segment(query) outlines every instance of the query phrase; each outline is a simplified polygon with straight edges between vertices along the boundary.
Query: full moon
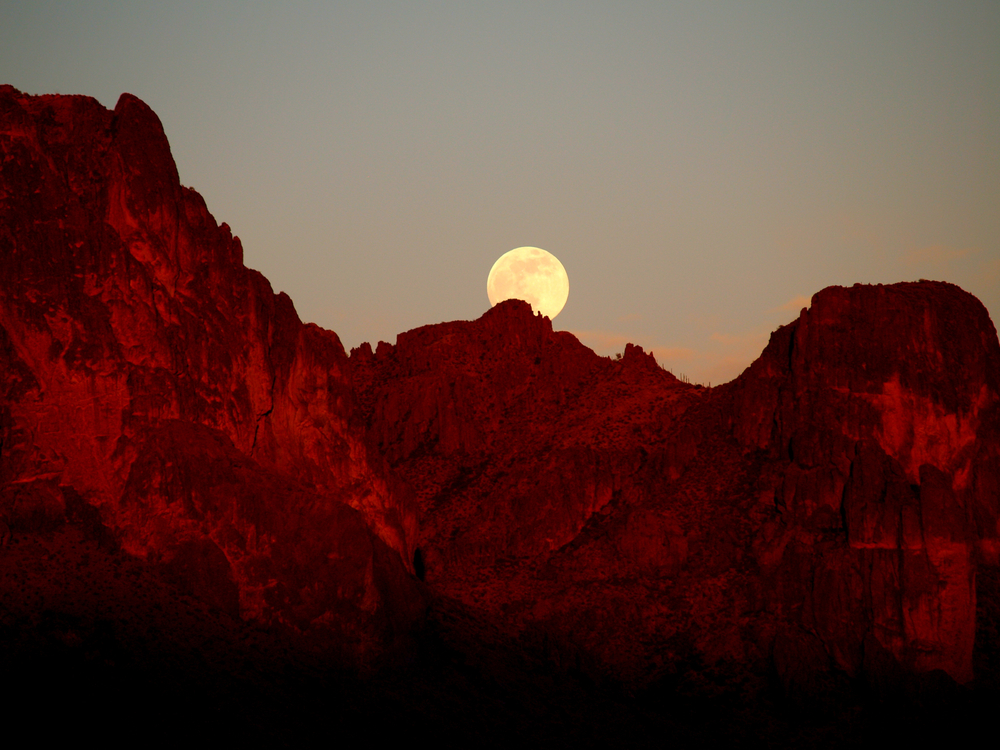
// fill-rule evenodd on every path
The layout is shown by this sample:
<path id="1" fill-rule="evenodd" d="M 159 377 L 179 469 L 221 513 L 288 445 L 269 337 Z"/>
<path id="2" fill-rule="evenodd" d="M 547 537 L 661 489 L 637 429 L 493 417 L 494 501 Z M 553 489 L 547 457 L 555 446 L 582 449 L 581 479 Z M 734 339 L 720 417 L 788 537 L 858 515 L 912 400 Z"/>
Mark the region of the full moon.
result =
<path id="1" fill-rule="evenodd" d="M 533 247 L 520 247 L 503 254 L 493 265 L 487 280 L 487 293 L 492 307 L 508 298 L 520 299 L 529 303 L 534 311 L 553 319 L 559 314 L 568 299 L 569 287 L 568 276 L 561 262 L 553 255 L 542 249 Z"/>

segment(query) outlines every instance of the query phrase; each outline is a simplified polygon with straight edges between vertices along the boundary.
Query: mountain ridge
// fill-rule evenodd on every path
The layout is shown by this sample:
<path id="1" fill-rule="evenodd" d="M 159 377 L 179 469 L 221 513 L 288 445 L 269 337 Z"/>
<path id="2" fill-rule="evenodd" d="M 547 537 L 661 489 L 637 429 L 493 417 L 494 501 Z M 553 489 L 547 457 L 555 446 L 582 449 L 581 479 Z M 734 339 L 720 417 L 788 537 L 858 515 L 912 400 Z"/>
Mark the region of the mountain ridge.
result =
<path id="1" fill-rule="evenodd" d="M 882 693 L 938 673 L 961 685 L 996 680 L 995 580 L 1000 554 L 1000 346 L 990 315 L 976 298 L 944 281 L 826 288 L 793 321 L 775 331 L 761 356 L 736 379 L 712 389 L 681 382 L 631 343 L 619 361 L 600 357 L 516 299 L 501 303 L 476 320 L 432 324 L 399 334 L 396 343 L 345 350 L 335 333 L 300 321 L 289 298 L 243 264 L 240 242 L 179 179 L 160 120 L 141 100 L 124 93 L 112 112 L 87 97 L 27 96 L 5 85 L 0 90 L 0 271 L 6 281 L 0 292 L 0 517 L 15 541 L 52 538 L 76 527 L 226 617 L 287 633 L 361 670 L 405 662 L 436 639 L 494 676 L 505 673 L 491 653 L 515 653 L 633 690 L 712 691 L 705 675 L 727 674 L 730 685 L 775 683 L 782 695 L 818 700 L 851 684 Z M 8 566 L 2 615 L 37 624 L 45 619 L 20 594 L 24 581 Z M 40 595 L 71 608 L 60 590 Z"/>

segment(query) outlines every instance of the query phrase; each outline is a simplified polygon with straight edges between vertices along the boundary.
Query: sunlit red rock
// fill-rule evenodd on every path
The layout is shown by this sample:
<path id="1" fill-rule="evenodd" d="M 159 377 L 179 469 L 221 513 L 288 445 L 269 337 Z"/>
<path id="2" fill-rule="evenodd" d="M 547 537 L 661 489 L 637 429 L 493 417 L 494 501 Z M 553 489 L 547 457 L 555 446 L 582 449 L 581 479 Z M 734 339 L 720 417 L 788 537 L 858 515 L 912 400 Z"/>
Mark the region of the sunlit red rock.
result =
<path id="1" fill-rule="evenodd" d="M 225 224 L 218 227 L 198 194 L 181 186 L 159 119 L 141 101 L 125 93 L 112 113 L 86 97 L 26 97 L 7 86 L 0 90 L 3 162 L 0 225 L 0 347 L 3 377 L 2 456 L 5 514 L 23 514 L 17 503 L 44 502 L 69 488 L 98 509 L 127 552 L 170 569 L 219 606 L 265 622 L 280 621 L 301 628 L 344 630 L 363 656 L 403 633 L 419 609 L 419 597 L 407 576 L 416 519 L 406 497 L 352 424 L 353 399 L 345 353 L 335 334 L 300 322 L 287 295 L 275 295 L 262 275 L 242 267 L 242 249 Z"/>
<path id="2" fill-rule="evenodd" d="M 941 670 L 959 683 L 974 679 L 980 582 L 995 581 L 1000 555 L 1000 347 L 989 315 L 976 299 L 952 285 L 934 282 L 824 289 L 798 319 L 776 331 L 759 359 L 734 382 L 712 389 L 681 382 L 632 344 L 616 359 L 600 357 L 516 299 L 500 303 L 477 320 L 427 325 L 346 355 L 335 333 L 299 321 L 291 301 L 242 264 L 240 241 L 212 218 L 199 195 L 181 186 L 159 120 L 139 99 L 124 94 L 113 113 L 86 97 L 28 97 L 7 86 L 0 89 L 0 476 L 0 534 L 47 534 L 67 523 L 84 526 L 223 613 L 304 633 L 363 662 L 410 635 L 427 600 L 448 643 L 488 665 L 497 653 L 543 654 L 555 666 L 643 687 L 675 684 L 695 673 L 775 675 L 788 692 L 813 693 L 842 677 L 875 684 Z"/>
<path id="3" fill-rule="evenodd" d="M 996 481 L 1000 359 L 994 326 L 976 299 L 947 283 L 924 283 L 827 289 L 816 295 L 797 321 L 776 332 L 761 358 L 735 384 L 734 431 L 744 444 L 766 450 L 781 469 L 767 484 L 787 528 L 796 530 L 784 556 L 767 560 L 785 575 L 798 568 L 800 588 L 808 592 L 803 612 L 840 667 L 854 673 L 862 667 L 868 635 L 911 670 L 942 669 L 961 682 L 973 678 L 971 658 L 975 631 L 975 564 L 996 565 L 997 497 L 979 489 Z"/>
<path id="4" fill-rule="evenodd" d="M 777 331 L 765 353 L 743 376 L 727 386 L 709 390 L 680 383 L 631 345 L 618 362 L 598 357 L 517 302 L 502 303 L 475 322 L 432 325 L 400 336 L 396 346 L 352 353 L 355 377 L 374 441 L 415 489 L 421 509 L 420 542 L 430 586 L 497 620 L 512 639 L 540 628 L 556 641 L 589 654 L 611 672 L 642 682 L 670 672 L 670 644 L 681 640 L 708 661 L 789 664 L 790 654 L 823 653 L 809 662 L 858 676 L 882 649 L 905 671 L 943 670 L 959 681 L 971 680 L 975 621 L 975 567 L 995 563 L 997 496 L 981 489 L 995 484 L 999 357 L 994 326 L 976 299 L 945 283 L 823 290 L 797 321 Z"/>

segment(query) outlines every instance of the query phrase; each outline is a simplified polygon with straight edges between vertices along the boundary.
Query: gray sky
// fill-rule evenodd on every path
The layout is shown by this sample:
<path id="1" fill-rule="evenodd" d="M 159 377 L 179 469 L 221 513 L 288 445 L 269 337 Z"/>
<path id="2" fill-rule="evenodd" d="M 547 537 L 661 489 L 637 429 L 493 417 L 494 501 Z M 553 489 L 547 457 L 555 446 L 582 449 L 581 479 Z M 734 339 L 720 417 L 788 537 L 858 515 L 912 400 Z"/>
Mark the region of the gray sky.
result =
<path id="1" fill-rule="evenodd" d="M 701 383 L 729 381 L 759 354 L 772 330 L 794 318 L 809 296 L 826 286 L 932 278 L 955 282 L 981 299 L 996 319 L 1000 296 L 1000 7 L 997 2 L 570 2 L 286 2 L 29 2 L 0 0 L 0 80 L 29 93 L 88 94 L 111 108 L 124 90 L 145 100 L 162 119 L 183 183 L 201 192 L 214 216 L 243 240 L 246 261 L 292 297 L 301 317 L 337 331 L 347 349 L 429 323 L 478 317 L 489 307 L 485 279 L 497 256 L 520 245 L 546 248 L 562 261 L 570 277 L 570 300 L 554 323 L 603 355 L 621 351 L 628 340 L 655 352 L 660 363 Z"/>

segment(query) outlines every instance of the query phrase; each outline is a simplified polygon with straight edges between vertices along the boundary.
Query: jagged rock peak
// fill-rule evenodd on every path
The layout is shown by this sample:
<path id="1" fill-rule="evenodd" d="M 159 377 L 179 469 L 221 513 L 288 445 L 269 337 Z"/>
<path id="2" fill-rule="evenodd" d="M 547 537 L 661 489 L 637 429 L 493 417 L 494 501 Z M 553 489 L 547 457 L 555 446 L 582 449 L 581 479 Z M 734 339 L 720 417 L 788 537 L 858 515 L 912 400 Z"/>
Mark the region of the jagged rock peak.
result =
<path id="1" fill-rule="evenodd" d="M 58 508 L 60 497 L 84 498 L 127 553 L 169 570 L 220 607 L 259 621 L 333 633 L 359 657 L 380 651 L 413 613 L 418 596 L 407 576 L 417 521 L 407 496 L 352 421 L 355 406 L 347 358 L 335 333 L 301 323 L 288 296 L 275 294 L 264 276 L 243 266 L 241 247 L 226 225 L 218 225 L 197 193 L 182 186 L 159 118 L 138 98 L 123 93 L 113 113 L 88 97 L 29 96 L 3 86 L 0 99 L 0 325 L 0 518 L 32 518 L 31 508 Z M 209 591 L 199 589 L 201 579 L 217 582 Z"/>
<path id="2" fill-rule="evenodd" d="M 160 120 L 150 107 L 137 97 L 128 93 L 123 93 L 116 104 L 112 126 L 112 131 L 119 153 L 131 172 L 149 178 L 151 184 L 164 183 L 170 186 L 181 184 L 170 149 L 169 143 Z"/>

